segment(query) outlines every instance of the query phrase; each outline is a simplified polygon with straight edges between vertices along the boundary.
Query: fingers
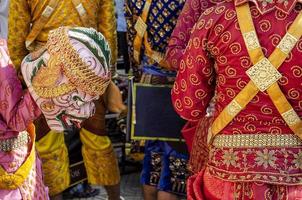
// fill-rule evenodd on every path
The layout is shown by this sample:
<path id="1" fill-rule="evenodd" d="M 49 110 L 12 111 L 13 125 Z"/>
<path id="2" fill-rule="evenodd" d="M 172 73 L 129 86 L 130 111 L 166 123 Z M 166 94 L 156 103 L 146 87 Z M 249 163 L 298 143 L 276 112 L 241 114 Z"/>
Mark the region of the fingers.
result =
<path id="1" fill-rule="evenodd" d="M 4 39 L 0 39 L 0 67 L 3 68 L 8 66 L 8 65 L 12 64 L 12 62 L 9 56 L 7 44 L 7 41 Z"/>

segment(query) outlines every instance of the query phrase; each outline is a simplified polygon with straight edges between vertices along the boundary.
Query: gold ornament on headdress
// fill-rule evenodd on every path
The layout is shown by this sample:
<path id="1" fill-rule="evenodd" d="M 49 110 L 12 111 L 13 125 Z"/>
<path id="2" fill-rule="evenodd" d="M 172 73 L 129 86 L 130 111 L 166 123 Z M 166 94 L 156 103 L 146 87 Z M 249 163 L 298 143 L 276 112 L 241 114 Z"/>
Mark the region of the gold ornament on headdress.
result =
<path id="1" fill-rule="evenodd" d="M 81 58 L 70 42 L 68 35 L 68 27 L 61 27 L 51 32 L 50 31 L 46 47 L 51 56 L 47 67 L 41 67 L 37 74 L 33 80 L 33 87 L 35 92 L 40 96 L 44 98 L 52 98 L 60 96 L 69 93 L 77 87 L 89 94 L 93 96 L 98 95 L 102 95 L 105 91 L 110 81 L 110 77 L 106 78 L 102 77 L 96 75 L 94 71 L 90 70 L 89 67 Z M 61 71 L 66 76 L 69 82 L 61 85 L 56 85 L 56 83 L 60 77 Z"/>
<path id="2" fill-rule="evenodd" d="M 68 93 L 75 89 L 75 86 L 70 84 L 66 83 L 59 85 L 57 85 L 57 81 L 58 81 L 61 75 L 61 71 L 60 67 L 57 62 L 57 56 L 51 56 L 47 64 L 47 67 L 42 65 L 33 79 L 32 84 L 34 90 L 37 94 L 38 95 L 43 98 L 52 98 L 60 96 Z"/>

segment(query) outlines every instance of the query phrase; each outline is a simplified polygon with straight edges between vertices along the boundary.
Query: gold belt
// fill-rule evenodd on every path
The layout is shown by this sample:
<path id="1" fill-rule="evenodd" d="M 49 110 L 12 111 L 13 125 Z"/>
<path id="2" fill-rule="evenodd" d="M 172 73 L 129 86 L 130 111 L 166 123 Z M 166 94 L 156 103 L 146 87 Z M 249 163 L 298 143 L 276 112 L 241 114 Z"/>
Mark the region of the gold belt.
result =
<path id="1" fill-rule="evenodd" d="M 263 147 L 287 147 L 302 146 L 302 141 L 296 135 L 290 134 L 283 134 L 275 135 L 268 133 L 262 133 L 260 134 L 243 134 L 229 135 L 225 135 L 221 134 L 216 136 L 212 144 L 214 147 L 223 148 L 223 147 L 230 148 L 241 148 L 248 147 L 252 148 Z"/>
<path id="2" fill-rule="evenodd" d="M 18 149 L 19 147 L 23 146 L 29 142 L 29 137 L 27 131 L 22 131 L 17 137 L 13 138 L 5 139 L 0 141 L 0 151 L 8 152 L 14 150 L 14 149 Z"/>
<path id="3" fill-rule="evenodd" d="M 14 190 L 20 187 L 24 182 L 27 178 L 30 172 L 30 171 L 35 163 L 35 132 L 33 124 L 30 124 L 27 131 L 30 138 L 30 146 L 29 148 L 30 152 L 28 156 L 21 166 L 13 173 L 8 173 L 4 168 L 0 166 L 0 190 Z"/>

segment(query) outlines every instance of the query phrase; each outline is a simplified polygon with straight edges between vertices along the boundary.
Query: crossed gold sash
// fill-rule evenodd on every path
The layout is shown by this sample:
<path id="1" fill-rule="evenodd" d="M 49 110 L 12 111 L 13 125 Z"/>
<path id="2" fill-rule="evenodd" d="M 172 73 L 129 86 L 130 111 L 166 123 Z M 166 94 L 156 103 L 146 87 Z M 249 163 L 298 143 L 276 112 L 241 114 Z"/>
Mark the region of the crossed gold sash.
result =
<path id="1" fill-rule="evenodd" d="M 33 124 L 30 124 L 28 130 L 27 130 L 29 134 L 30 138 L 31 147 L 29 156 L 26 159 L 24 163 L 20 166 L 16 172 L 12 173 L 7 173 L 0 165 L 0 191 L 1 189 L 10 190 L 14 190 L 20 187 L 28 177 L 31 170 L 34 166 L 35 162 L 35 129 Z"/>
<path id="2" fill-rule="evenodd" d="M 247 50 L 253 65 L 253 66 L 245 72 L 251 80 L 248 83 L 237 95 L 223 110 L 214 121 L 209 131 L 209 138 L 213 139 L 220 131 L 228 125 L 240 111 L 244 109 L 247 104 L 253 99 L 259 91 L 263 92 L 266 91 L 282 117 L 289 127 L 298 137 L 302 139 L 302 122 L 298 115 L 290 104 L 281 90 L 277 82 L 282 76 L 277 70 L 282 64 L 297 42 L 302 34 L 302 13 L 301 11 L 285 35 L 268 59 L 264 56 L 256 33 L 248 3 L 247 3 L 240 6 L 236 7 L 237 17 Z"/>
<path id="3" fill-rule="evenodd" d="M 148 41 L 147 25 L 146 23 L 150 8 L 152 1 L 153 0 L 146 0 L 141 16 L 139 16 L 134 27 L 137 33 L 135 36 L 133 43 L 134 49 L 134 60 L 138 63 L 140 63 L 140 55 L 143 42 L 144 42 L 145 52 L 145 54 L 156 62 L 161 66 L 165 68 L 169 67 L 164 59 L 164 54 L 160 53 L 156 51 L 152 50 L 151 46 Z"/>
<path id="4" fill-rule="evenodd" d="M 43 11 L 39 19 L 34 23 L 32 28 L 26 39 L 26 47 L 30 50 L 34 50 L 35 48 L 31 46 L 38 36 L 43 28 L 50 18 L 57 7 L 60 1 L 61 0 L 50 0 L 48 4 Z M 96 29 L 97 25 L 94 20 L 89 19 L 89 18 L 88 14 L 80 0 L 72 0 L 74 7 L 77 11 L 82 22 L 85 27 L 92 27 Z"/>

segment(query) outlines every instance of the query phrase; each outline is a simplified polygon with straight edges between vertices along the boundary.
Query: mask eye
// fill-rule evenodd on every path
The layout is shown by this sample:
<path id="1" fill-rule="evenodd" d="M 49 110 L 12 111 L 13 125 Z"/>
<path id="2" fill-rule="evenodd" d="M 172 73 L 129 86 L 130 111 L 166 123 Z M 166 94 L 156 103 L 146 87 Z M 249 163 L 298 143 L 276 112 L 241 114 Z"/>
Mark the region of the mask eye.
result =
<path id="1" fill-rule="evenodd" d="M 78 96 L 73 96 L 72 98 L 75 103 L 78 107 L 80 107 L 86 103 L 82 100 L 82 98 Z"/>

